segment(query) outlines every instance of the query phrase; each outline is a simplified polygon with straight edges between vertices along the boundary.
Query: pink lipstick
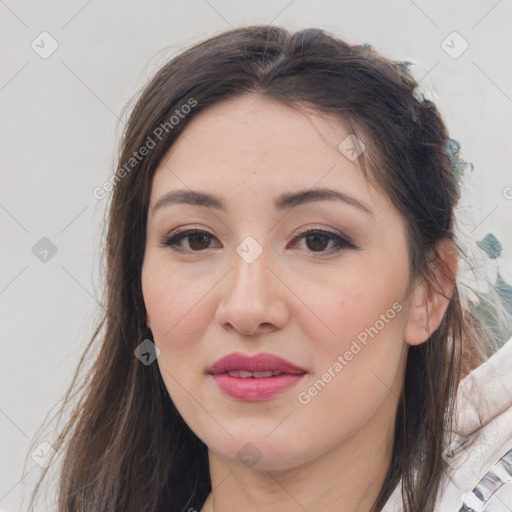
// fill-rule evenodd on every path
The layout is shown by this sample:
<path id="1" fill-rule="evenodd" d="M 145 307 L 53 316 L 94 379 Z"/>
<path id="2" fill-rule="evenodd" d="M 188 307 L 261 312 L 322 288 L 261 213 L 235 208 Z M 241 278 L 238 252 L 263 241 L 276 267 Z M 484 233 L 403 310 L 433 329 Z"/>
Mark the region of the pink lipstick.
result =
<path id="1" fill-rule="evenodd" d="M 221 390 L 230 397 L 248 401 L 259 401 L 271 398 L 295 386 L 307 372 L 302 368 L 284 359 L 269 353 L 262 353 L 252 357 L 239 353 L 232 353 L 216 361 L 208 370 Z"/>

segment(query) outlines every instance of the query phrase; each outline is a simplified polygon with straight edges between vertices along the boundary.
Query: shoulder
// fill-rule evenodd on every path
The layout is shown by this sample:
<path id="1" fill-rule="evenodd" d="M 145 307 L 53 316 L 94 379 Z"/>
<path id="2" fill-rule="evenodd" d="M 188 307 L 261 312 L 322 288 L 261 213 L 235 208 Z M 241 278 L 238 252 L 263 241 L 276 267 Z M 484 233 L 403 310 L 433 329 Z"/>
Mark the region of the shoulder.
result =
<path id="1" fill-rule="evenodd" d="M 458 390 L 454 432 L 450 448 L 444 455 L 449 467 L 447 477 L 440 491 L 436 511 L 451 512 L 473 512 L 477 511 L 502 512 L 510 512 L 512 503 L 512 337 L 503 346 L 484 363 L 469 374 L 460 384 Z M 382 512 L 402 512 L 400 485 L 398 485 Z"/>

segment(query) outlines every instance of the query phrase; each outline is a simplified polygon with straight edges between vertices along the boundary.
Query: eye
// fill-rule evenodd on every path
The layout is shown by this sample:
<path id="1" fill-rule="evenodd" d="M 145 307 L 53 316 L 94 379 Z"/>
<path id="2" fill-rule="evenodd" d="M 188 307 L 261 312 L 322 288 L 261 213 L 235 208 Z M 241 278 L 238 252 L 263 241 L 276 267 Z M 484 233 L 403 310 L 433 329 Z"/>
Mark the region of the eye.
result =
<path id="1" fill-rule="evenodd" d="M 336 234 L 329 231 L 317 229 L 309 229 L 300 232 L 294 240 L 304 239 L 308 248 L 315 253 L 336 253 L 344 249 L 356 249 L 356 246 L 344 238 Z M 331 241 L 334 244 L 328 252 L 325 249 Z"/>
<path id="2" fill-rule="evenodd" d="M 214 236 L 204 230 L 189 229 L 162 240 L 162 245 L 169 247 L 173 250 L 179 252 L 187 252 L 189 249 L 193 252 L 199 252 L 208 248 L 209 243 Z M 188 239 L 188 249 L 183 249 L 182 240 Z"/>
<path id="3" fill-rule="evenodd" d="M 302 239 L 306 240 L 307 247 L 311 252 L 325 254 L 336 253 L 344 249 L 357 249 L 356 246 L 344 238 L 336 234 L 329 231 L 317 229 L 309 229 L 298 233 L 294 240 L 293 248 L 296 241 Z M 215 237 L 204 230 L 190 229 L 178 233 L 161 241 L 162 245 L 168 247 L 177 252 L 194 252 L 198 253 L 210 248 L 210 243 Z M 188 239 L 188 248 L 183 248 L 183 241 Z M 327 251 L 324 249 L 332 242 L 331 250 Z"/>

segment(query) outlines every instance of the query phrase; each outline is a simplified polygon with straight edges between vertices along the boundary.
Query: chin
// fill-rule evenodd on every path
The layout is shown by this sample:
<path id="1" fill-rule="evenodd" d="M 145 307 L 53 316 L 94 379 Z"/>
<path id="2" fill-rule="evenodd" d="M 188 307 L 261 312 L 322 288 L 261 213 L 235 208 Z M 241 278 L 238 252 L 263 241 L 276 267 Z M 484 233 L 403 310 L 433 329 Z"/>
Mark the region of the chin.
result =
<path id="1" fill-rule="evenodd" d="M 222 457 L 242 466 L 257 471 L 285 471 L 293 469 L 308 461 L 308 455 L 302 449 L 300 443 L 280 438 L 270 440 L 264 433 L 258 438 L 245 435 L 237 436 L 234 440 L 233 438 L 219 446 L 214 443 L 206 443 L 210 450 Z"/>

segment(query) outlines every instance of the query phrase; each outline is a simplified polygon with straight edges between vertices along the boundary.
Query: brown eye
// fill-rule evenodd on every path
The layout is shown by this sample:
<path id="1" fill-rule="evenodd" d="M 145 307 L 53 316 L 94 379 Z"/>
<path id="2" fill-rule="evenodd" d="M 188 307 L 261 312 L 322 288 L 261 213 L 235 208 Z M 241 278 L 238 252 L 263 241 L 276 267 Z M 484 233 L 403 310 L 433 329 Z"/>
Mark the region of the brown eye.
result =
<path id="1" fill-rule="evenodd" d="M 323 251 L 327 247 L 330 240 L 329 236 L 319 233 L 314 233 L 306 236 L 307 244 L 308 248 L 315 252 L 319 251 Z"/>
<path id="2" fill-rule="evenodd" d="M 195 233 L 189 236 L 189 246 L 194 250 L 201 250 L 207 248 L 209 244 L 211 238 L 207 235 L 203 233 Z"/>
<path id="3" fill-rule="evenodd" d="M 213 236 L 205 231 L 199 230 L 187 230 L 164 240 L 163 244 L 176 251 L 187 252 L 189 249 L 193 252 L 198 252 L 209 248 L 209 244 Z M 183 248 L 182 243 L 184 239 L 188 239 L 188 248 Z"/>
<path id="4" fill-rule="evenodd" d="M 306 243 L 307 250 L 314 253 L 324 254 L 335 253 L 345 249 L 356 249 L 355 245 L 345 239 L 334 233 L 327 231 L 315 229 L 309 229 L 299 234 L 294 241 L 304 239 Z M 181 252 L 194 252 L 198 253 L 207 249 L 211 248 L 210 242 L 216 237 L 205 231 L 201 230 L 191 229 L 176 234 L 161 241 L 162 245 L 169 247 L 174 251 Z M 183 240 L 188 240 L 188 247 L 183 246 Z M 331 242 L 332 244 L 331 250 L 326 250 Z"/>
<path id="5" fill-rule="evenodd" d="M 338 252 L 344 249 L 356 249 L 355 245 L 345 239 L 334 233 L 327 231 L 315 229 L 310 229 L 299 233 L 295 240 L 306 239 L 306 246 L 309 251 L 316 253 L 324 253 L 326 254 Z M 325 251 L 331 241 L 333 244 L 333 249 Z"/>

